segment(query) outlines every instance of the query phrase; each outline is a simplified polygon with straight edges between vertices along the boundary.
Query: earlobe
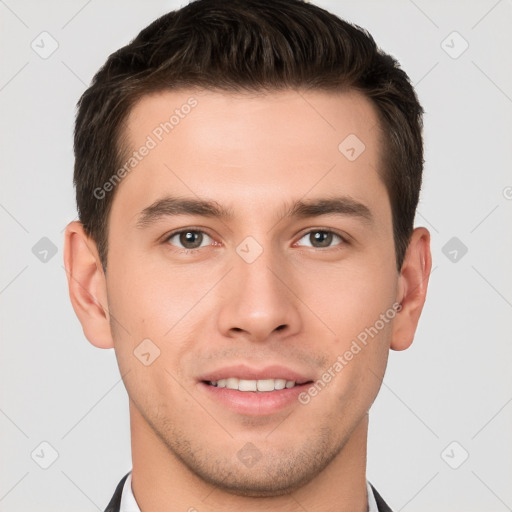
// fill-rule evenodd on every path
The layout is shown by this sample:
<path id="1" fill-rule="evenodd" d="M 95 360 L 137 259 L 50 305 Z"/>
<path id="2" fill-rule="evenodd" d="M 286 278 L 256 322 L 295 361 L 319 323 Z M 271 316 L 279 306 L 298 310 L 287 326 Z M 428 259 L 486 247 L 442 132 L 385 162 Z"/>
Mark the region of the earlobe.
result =
<path id="1" fill-rule="evenodd" d="M 430 248 L 430 234 L 426 228 L 421 227 L 414 230 L 405 256 L 400 275 L 397 301 L 403 306 L 394 321 L 392 338 L 390 348 L 394 350 L 403 350 L 409 347 L 412 343 L 425 300 L 432 263 Z"/>
<path id="2" fill-rule="evenodd" d="M 111 333 L 108 309 L 105 275 L 101 265 L 95 243 L 85 232 L 83 226 L 80 222 L 75 221 L 68 224 L 65 231 L 64 252 L 64 264 L 67 276 L 70 299 L 74 310 L 82 326 L 85 336 L 95 346 L 101 348 L 113 348 L 113 341 Z"/>

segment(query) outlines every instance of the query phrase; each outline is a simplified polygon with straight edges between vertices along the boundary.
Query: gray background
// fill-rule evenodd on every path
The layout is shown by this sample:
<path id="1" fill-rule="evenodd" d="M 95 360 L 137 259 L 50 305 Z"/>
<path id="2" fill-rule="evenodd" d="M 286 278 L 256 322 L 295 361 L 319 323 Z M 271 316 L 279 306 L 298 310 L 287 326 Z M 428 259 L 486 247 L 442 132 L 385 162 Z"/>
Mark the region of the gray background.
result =
<path id="1" fill-rule="evenodd" d="M 391 354 L 387 374 L 370 418 L 368 477 L 396 511 L 512 511 L 512 345 L 511 340 L 512 296 L 512 122 L 512 4 L 511 0 L 447 1 L 408 0 L 347 2 L 322 0 L 316 3 L 369 30 L 381 47 L 399 59 L 415 85 L 425 111 L 426 162 L 424 187 L 416 222 L 432 231 L 433 270 L 427 302 L 413 346 L 405 352 Z M 88 343 L 69 302 L 62 257 L 63 229 L 76 215 L 72 182 L 72 137 L 75 103 L 106 56 L 130 40 L 153 19 L 185 2 L 165 1 L 0 1 L 0 108 L 1 152 L 0 220 L 2 237 L 0 275 L 0 511 L 103 511 L 119 479 L 131 468 L 127 399 L 112 350 L 98 350 Z M 52 55 L 44 55 L 56 40 L 58 47 Z"/>

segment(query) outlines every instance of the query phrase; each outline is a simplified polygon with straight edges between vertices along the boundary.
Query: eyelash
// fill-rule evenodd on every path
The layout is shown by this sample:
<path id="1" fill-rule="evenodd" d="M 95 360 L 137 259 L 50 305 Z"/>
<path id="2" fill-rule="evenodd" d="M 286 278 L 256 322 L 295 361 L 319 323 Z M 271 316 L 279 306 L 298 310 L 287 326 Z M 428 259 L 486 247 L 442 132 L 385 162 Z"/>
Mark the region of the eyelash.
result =
<path id="1" fill-rule="evenodd" d="M 341 240 L 341 242 L 333 246 L 322 248 L 316 248 L 312 246 L 305 246 L 313 249 L 324 250 L 332 249 L 331 250 L 341 249 L 339 246 L 349 245 L 349 242 L 346 237 L 331 229 L 323 228 L 313 228 L 303 233 L 298 240 L 299 241 L 306 236 L 312 233 L 319 232 L 333 235 Z M 208 233 L 201 229 L 188 228 L 172 232 L 164 238 L 163 243 L 172 246 L 169 242 L 172 238 L 183 233 L 191 232 L 196 233 L 201 233 L 213 239 Z M 209 246 L 200 247 L 192 249 L 184 248 L 173 246 L 179 253 L 184 254 L 197 253 L 198 250 Z M 213 244 L 209 244 L 210 247 Z M 295 245 L 297 242 L 294 243 L 294 247 Z"/>

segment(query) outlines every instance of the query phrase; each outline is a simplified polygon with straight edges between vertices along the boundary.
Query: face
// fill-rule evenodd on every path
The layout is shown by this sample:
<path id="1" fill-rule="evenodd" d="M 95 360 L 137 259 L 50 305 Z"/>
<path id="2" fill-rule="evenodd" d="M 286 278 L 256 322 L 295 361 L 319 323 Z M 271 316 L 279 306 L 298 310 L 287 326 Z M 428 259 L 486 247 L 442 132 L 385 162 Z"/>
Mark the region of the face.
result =
<path id="1" fill-rule="evenodd" d="M 128 160 L 137 150 L 137 161 L 117 186 L 109 220 L 109 246 L 106 282 L 110 326 L 118 361 L 131 402 L 132 436 L 140 432 L 163 443 L 166 453 L 202 479 L 232 492 L 256 495 L 286 492 L 309 481 L 339 456 L 362 424 L 379 388 L 391 342 L 399 292 L 389 198 L 380 175 L 380 127 L 372 104 L 358 93 L 297 92 L 287 91 L 258 95 L 181 90 L 146 96 L 131 111 L 127 125 Z"/>

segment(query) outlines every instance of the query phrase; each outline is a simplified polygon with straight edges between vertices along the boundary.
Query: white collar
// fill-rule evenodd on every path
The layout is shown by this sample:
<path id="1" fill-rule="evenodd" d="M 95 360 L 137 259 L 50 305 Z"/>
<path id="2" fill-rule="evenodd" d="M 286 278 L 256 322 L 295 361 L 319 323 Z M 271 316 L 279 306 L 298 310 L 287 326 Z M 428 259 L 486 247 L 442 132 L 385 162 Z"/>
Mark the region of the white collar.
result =
<path id="1" fill-rule="evenodd" d="M 379 511 L 373 491 L 371 486 L 368 480 L 367 481 L 367 487 L 368 507 L 368 512 L 379 512 Z"/>
<path id="2" fill-rule="evenodd" d="M 132 479 L 131 471 L 124 483 L 121 499 L 120 508 L 120 512 L 141 512 L 133 494 L 131 483 Z"/>
<path id="3" fill-rule="evenodd" d="M 133 494 L 131 483 L 131 471 L 126 480 L 123 488 L 120 506 L 120 512 L 141 512 Z M 375 498 L 371 487 L 369 482 L 367 481 L 368 510 L 368 512 L 379 512 Z"/>

